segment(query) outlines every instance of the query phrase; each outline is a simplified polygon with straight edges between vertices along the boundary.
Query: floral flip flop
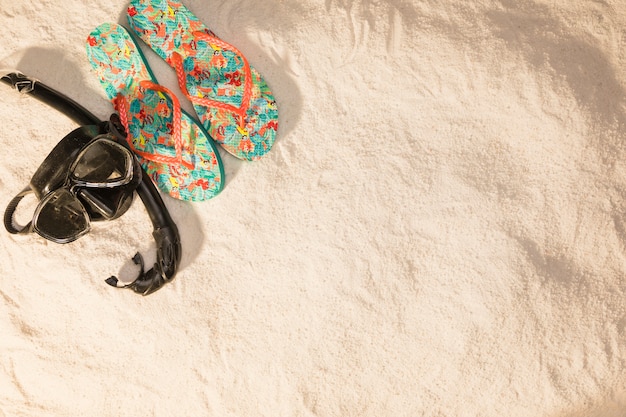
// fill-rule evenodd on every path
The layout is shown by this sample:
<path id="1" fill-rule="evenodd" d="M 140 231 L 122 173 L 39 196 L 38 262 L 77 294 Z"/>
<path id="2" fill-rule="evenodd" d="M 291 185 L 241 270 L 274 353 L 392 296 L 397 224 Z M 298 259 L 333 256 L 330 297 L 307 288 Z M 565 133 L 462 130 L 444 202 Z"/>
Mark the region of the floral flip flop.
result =
<path id="1" fill-rule="evenodd" d="M 128 142 L 146 171 L 161 190 L 171 196 L 182 200 L 201 201 L 214 197 L 223 189 L 224 173 L 220 158 L 209 135 L 201 125 L 181 110 L 177 97 L 163 86 L 158 85 L 138 47 L 128 32 L 121 26 L 106 22 L 93 30 L 87 38 L 87 56 L 108 96 L 112 102 L 128 132 Z"/>
<path id="2" fill-rule="evenodd" d="M 131 0 L 128 10 L 128 17 L 131 28 L 160 56 L 176 70 L 180 87 L 192 103 L 198 116 L 211 136 L 230 153 L 241 159 L 256 160 L 268 152 L 274 143 L 278 124 L 278 113 L 275 100 L 266 83 L 238 49 L 218 38 L 194 15 L 177 0 Z"/>

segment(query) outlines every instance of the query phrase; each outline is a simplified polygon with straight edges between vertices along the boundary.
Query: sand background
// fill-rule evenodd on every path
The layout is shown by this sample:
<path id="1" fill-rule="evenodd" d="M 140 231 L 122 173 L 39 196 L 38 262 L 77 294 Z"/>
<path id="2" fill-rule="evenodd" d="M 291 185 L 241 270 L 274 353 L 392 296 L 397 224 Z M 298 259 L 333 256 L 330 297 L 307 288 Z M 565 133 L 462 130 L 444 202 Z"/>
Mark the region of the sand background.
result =
<path id="1" fill-rule="evenodd" d="M 102 281 L 112 274 L 132 276 L 131 256 L 138 250 L 154 261 L 151 227 L 139 199 L 127 214 L 69 245 L 56 245 L 37 236 L 0 236 L 0 416 L 343 416 L 626 417 L 626 144 L 626 4 L 621 1 L 400 0 L 186 1 L 186 5 L 222 38 L 238 47 L 272 87 L 280 110 L 280 130 L 273 151 L 259 162 L 243 163 L 223 154 L 228 184 L 218 197 L 199 204 L 163 198 L 181 232 L 184 254 L 176 280 L 148 298 L 109 287 Z M 102 118 L 113 111 L 86 59 L 85 38 L 94 27 L 106 21 L 125 23 L 126 1 L 87 2 L 77 0 L 28 2 L 0 0 L 0 68 L 17 68 L 72 97 Z M 54 110 L 0 85 L 0 207 L 22 189 L 53 146 L 75 126 Z M 142 47 L 159 81 L 177 92 L 174 72 L 142 43 Z"/>

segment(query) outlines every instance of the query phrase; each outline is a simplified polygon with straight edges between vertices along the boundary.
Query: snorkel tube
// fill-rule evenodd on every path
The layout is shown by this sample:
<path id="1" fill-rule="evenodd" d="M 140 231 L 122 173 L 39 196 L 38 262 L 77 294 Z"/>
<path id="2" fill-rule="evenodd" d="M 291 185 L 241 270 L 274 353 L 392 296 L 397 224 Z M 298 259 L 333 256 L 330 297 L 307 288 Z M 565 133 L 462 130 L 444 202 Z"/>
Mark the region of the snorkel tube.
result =
<path id="1" fill-rule="evenodd" d="M 133 281 L 127 284 L 120 283 L 116 276 L 112 276 L 104 281 L 109 285 L 119 288 L 129 288 L 142 295 L 147 295 L 157 290 L 174 278 L 180 263 L 182 250 L 178 230 L 151 179 L 142 167 L 141 171 L 142 179 L 135 190 L 144 204 L 153 226 L 153 236 L 156 242 L 157 254 L 157 261 L 148 271 L 144 271 L 144 266 L 142 257 L 138 252 L 132 259 L 134 263 L 140 265 L 141 270 L 138 277 Z M 81 126 L 102 126 L 103 122 L 75 101 L 35 79 L 27 76 L 17 71 L 5 72 L 0 72 L 0 81 L 11 86 L 21 93 L 30 95 L 42 102 L 47 104 L 61 112 Z M 119 143 L 128 148 L 125 131 L 117 114 L 113 114 L 108 122 L 107 130 L 115 139 Z M 5 227 L 7 224 L 7 217 L 5 212 Z"/>

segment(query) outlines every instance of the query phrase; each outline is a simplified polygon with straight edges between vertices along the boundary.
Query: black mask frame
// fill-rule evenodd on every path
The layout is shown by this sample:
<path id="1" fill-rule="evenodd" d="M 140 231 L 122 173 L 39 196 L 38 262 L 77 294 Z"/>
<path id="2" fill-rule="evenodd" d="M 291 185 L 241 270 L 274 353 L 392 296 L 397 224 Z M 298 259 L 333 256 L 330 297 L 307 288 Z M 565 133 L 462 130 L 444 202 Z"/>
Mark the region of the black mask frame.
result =
<path id="1" fill-rule="evenodd" d="M 112 220 L 124 214 L 132 204 L 134 192 L 142 179 L 140 165 L 130 150 L 118 143 L 111 134 L 102 134 L 94 130 L 88 132 L 83 128 L 78 128 L 66 136 L 57 144 L 34 174 L 28 186 L 9 203 L 5 212 L 5 227 L 11 233 L 28 233 L 35 232 L 43 237 L 56 243 L 69 243 L 89 232 L 92 221 L 105 220 Z M 25 226 L 15 226 L 13 215 L 23 197 L 31 193 L 35 195 L 39 202 L 34 212 L 33 219 Z M 101 131 L 109 126 L 103 125 Z"/>
<path id="2" fill-rule="evenodd" d="M 139 166 L 141 179 L 137 185 L 135 190 L 145 206 L 153 226 L 153 236 L 156 242 L 157 252 L 157 261 L 150 270 L 145 271 L 142 256 L 138 253 L 132 258 L 134 263 L 140 265 L 141 269 L 139 276 L 129 284 L 121 284 L 114 275 L 105 280 L 109 285 L 120 288 L 129 288 L 139 294 L 146 295 L 151 294 L 173 279 L 179 266 L 182 250 L 178 230 L 153 183 L 145 171 Z M 73 132 L 86 143 L 100 135 L 105 135 L 130 150 L 125 139 L 126 135 L 117 115 L 113 114 L 109 121 L 103 122 L 83 107 L 68 97 L 33 78 L 26 76 L 18 71 L 14 71 L 6 74 L 0 73 L 0 81 L 13 87 L 21 93 L 28 94 L 60 111 L 81 126 Z M 5 228 L 11 233 L 20 232 L 13 224 L 13 212 L 21 197 L 17 202 L 13 200 L 5 212 L 4 219 Z M 117 215 L 113 214 L 112 219 L 124 213 L 128 207 L 120 207 L 117 211 Z M 94 220 L 98 220 L 98 216 L 94 216 Z M 90 214 L 95 211 L 90 210 Z"/>

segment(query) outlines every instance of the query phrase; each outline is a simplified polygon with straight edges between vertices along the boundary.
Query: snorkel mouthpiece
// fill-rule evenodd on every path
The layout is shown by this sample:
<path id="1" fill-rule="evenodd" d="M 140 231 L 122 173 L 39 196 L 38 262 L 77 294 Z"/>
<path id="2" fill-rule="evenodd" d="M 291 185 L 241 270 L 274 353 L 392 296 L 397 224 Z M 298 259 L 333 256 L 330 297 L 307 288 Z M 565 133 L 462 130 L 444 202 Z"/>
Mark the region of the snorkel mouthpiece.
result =
<path id="1" fill-rule="evenodd" d="M 140 271 L 139 275 L 135 280 L 128 284 L 120 284 L 118 277 L 112 276 L 104 281 L 115 288 L 128 288 L 145 296 L 150 294 L 158 289 L 173 278 L 176 272 L 181 256 L 181 246 L 177 228 L 173 225 L 155 229 L 153 235 L 157 243 L 157 261 L 150 270 L 144 272 L 144 263 L 143 258 L 139 252 L 132 259 L 135 264 L 140 265 Z"/>

